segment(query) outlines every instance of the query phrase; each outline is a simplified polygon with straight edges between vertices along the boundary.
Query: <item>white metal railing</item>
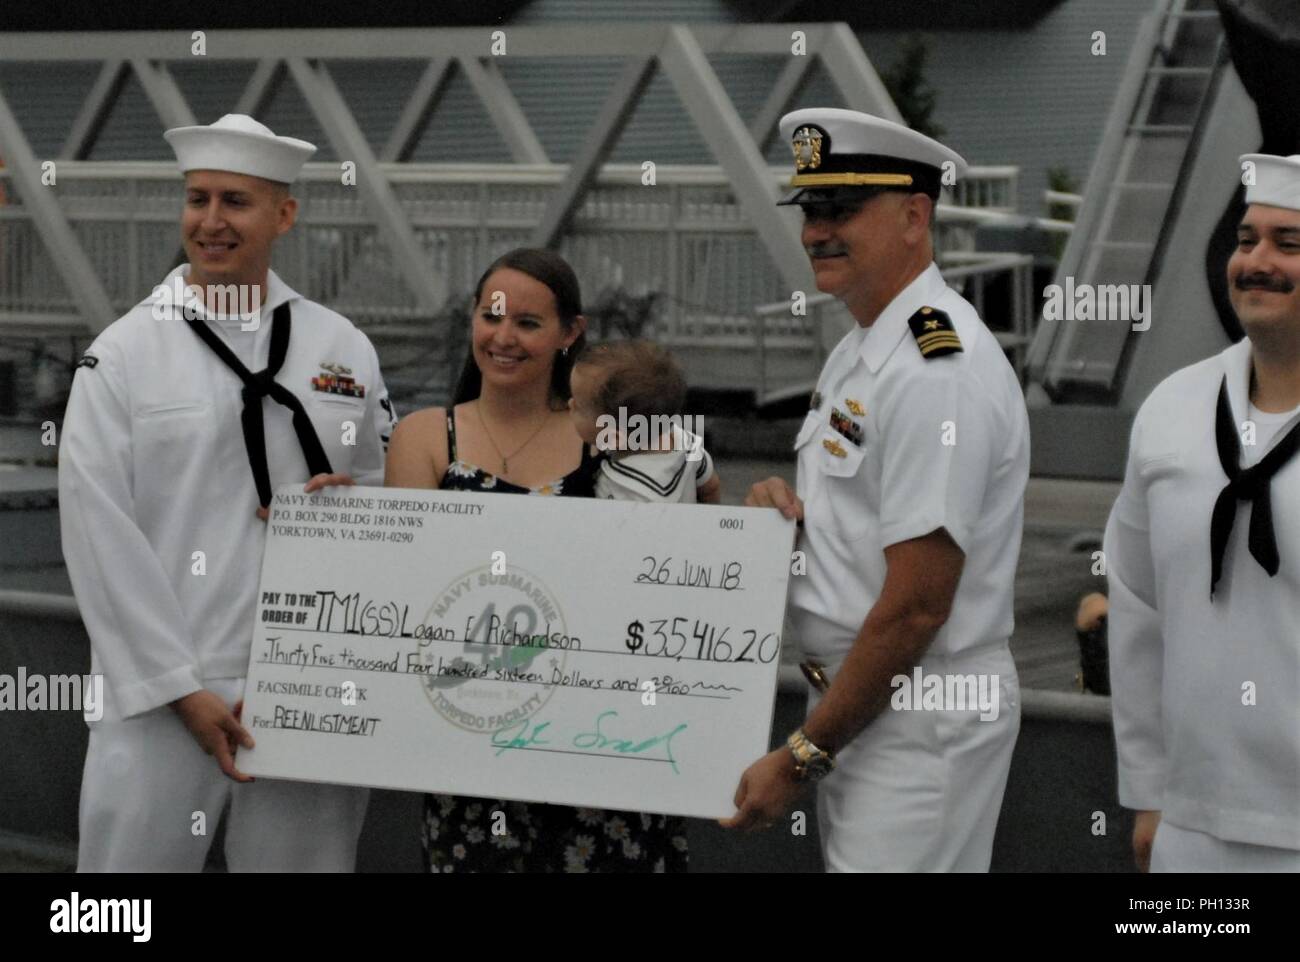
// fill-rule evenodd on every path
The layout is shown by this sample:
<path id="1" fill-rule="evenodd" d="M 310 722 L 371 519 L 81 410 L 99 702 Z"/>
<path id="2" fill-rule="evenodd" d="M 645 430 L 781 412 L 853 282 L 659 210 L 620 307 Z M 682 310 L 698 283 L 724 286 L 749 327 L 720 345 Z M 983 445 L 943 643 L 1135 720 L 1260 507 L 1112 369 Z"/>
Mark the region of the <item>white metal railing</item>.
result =
<path id="1" fill-rule="evenodd" d="M 1049 205 L 1065 205 L 1077 211 L 1083 201 L 1083 196 L 1079 194 L 1050 190 L 1043 190 L 1043 196 L 1044 202 Z"/>
<path id="2" fill-rule="evenodd" d="M 952 187 L 952 203 L 956 206 L 996 211 L 1013 212 L 1017 207 L 1017 186 L 1019 167 L 1010 165 L 970 167 L 967 174 Z"/>
<path id="3" fill-rule="evenodd" d="M 854 321 L 841 302 L 828 294 L 814 293 L 803 302 L 804 314 L 793 313 L 791 298 L 760 305 L 755 308 L 754 345 L 757 357 L 756 397 L 761 400 L 795 386 L 795 382 L 771 384 L 767 368 L 768 352 L 775 348 L 785 351 L 798 347 L 806 352 L 806 377 L 797 383 L 810 382 L 816 378 L 834 341 L 850 328 Z M 1023 384 L 1025 352 L 1032 335 L 1029 327 L 1033 318 L 1032 255 L 1006 252 L 949 251 L 939 257 L 940 269 L 945 281 L 969 300 L 986 322 L 1004 320 L 986 316 L 986 286 L 1001 275 L 1005 275 L 1010 286 L 1009 295 L 1010 316 L 1001 324 L 989 324 L 1002 347 L 1010 354 L 1013 365 Z"/>
<path id="4" fill-rule="evenodd" d="M 654 335 L 668 341 L 753 344 L 752 305 L 777 300 L 785 293 L 778 275 L 721 168 L 713 166 L 660 166 L 654 187 L 644 186 L 640 165 L 609 164 L 577 207 L 559 246 L 575 267 L 589 301 L 608 288 L 622 288 L 633 294 L 660 293 L 662 307 Z M 551 164 L 392 164 L 380 165 L 419 240 L 430 271 L 440 276 L 450 297 L 467 296 L 483 267 L 507 248 L 528 243 L 552 193 L 566 178 L 568 166 Z M 170 162 L 58 162 L 52 188 L 119 315 L 148 294 L 179 255 L 180 176 Z M 356 187 L 344 186 L 338 164 L 309 163 L 296 190 L 302 204 L 298 226 L 277 244 L 274 266 L 295 289 L 367 325 L 425 321 Z M 0 331 L 65 335 L 85 330 L 76 305 L 32 225 L 32 215 L 8 173 L 0 167 L 0 187 L 8 201 L 0 205 Z M 975 167 L 954 195 L 976 207 L 942 206 L 939 213 L 940 245 L 954 252 L 974 246 L 968 227 L 984 218 L 1006 216 L 1000 210 L 1015 194 L 1016 167 Z M 774 188 L 788 183 L 787 168 L 770 168 Z"/>
<path id="5" fill-rule="evenodd" d="M 80 620 L 79 608 L 73 596 L 42 592 L 0 589 L 0 615 L 12 615 L 69 622 L 76 622 Z"/>
<path id="6" fill-rule="evenodd" d="M 1073 222 L 977 208 L 949 207 L 946 219 L 950 225 L 962 225 L 972 229 L 984 226 L 1042 230 L 1049 233 L 1070 234 L 1074 227 Z M 944 206 L 940 204 L 939 211 L 941 222 L 943 222 Z"/>

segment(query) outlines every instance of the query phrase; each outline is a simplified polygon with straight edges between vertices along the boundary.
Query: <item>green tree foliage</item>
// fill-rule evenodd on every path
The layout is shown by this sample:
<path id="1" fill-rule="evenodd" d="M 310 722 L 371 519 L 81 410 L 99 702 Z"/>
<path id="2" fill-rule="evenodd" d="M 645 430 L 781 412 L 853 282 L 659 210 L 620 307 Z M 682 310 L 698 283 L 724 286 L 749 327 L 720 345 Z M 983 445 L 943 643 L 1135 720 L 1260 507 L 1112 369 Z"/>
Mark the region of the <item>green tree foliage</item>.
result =
<path id="1" fill-rule="evenodd" d="M 1064 166 L 1049 167 L 1047 173 L 1048 189 L 1059 193 L 1078 193 L 1079 184 L 1068 168 Z M 1059 203 L 1050 203 L 1048 207 L 1048 217 L 1055 220 L 1074 221 L 1077 208 L 1069 204 Z M 1053 255 L 1058 262 L 1064 251 L 1069 235 L 1055 234 L 1052 241 Z"/>
<path id="2" fill-rule="evenodd" d="M 937 93 L 929 84 L 925 76 L 925 67 L 929 52 L 928 43 L 919 35 L 913 35 L 903 43 L 898 60 L 881 74 L 881 79 L 908 127 L 936 139 L 941 138 L 946 130 L 931 119 L 937 100 Z"/>

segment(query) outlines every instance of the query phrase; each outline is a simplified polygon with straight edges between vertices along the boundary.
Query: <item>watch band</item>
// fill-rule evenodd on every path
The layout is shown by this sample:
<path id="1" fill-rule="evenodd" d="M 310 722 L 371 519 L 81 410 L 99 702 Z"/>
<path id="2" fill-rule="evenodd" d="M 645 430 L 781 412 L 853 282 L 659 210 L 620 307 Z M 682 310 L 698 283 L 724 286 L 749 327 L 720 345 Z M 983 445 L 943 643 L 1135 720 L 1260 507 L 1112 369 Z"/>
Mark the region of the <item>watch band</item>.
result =
<path id="1" fill-rule="evenodd" d="M 802 729 L 798 729 L 787 738 L 787 746 L 794 757 L 797 777 L 802 780 L 809 779 L 818 780 L 834 769 L 834 760 L 831 754 L 819 748 L 809 739 Z"/>

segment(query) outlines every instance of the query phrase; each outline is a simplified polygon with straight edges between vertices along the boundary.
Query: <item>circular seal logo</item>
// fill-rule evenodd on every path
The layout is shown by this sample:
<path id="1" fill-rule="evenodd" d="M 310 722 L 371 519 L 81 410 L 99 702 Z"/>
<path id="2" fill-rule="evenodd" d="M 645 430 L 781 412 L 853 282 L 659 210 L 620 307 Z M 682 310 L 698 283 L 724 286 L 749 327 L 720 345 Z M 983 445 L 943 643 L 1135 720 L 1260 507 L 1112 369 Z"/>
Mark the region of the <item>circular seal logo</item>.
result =
<path id="1" fill-rule="evenodd" d="M 425 625 L 439 621 L 455 630 L 455 640 L 431 640 L 422 651 L 425 674 L 420 684 L 435 709 L 448 721 L 465 730 L 487 734 L 523 720 L 543 708 L 554 693 L 556 679 L 563 678 L 568 650 L 581 648 L 580 640 L 569 635 L 564 615 L 553 593 L 535 574 L 513 565 L 503 574 L 494 574 L 489 564 L 461 574 L 441 590 L 423 618 Z"/>

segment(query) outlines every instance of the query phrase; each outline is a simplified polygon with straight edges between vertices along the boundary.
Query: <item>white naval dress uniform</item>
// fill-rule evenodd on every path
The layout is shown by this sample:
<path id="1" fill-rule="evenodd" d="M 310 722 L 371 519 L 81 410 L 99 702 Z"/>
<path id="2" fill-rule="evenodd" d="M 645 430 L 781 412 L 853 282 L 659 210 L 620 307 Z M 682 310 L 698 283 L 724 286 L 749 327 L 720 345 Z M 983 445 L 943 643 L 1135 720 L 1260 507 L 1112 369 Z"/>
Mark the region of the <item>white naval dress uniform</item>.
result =
<path id="1" fill-rule="evenodd" d="M 92 647 L 92 670 L 105 676 L 104 718 L 92 723 L 80 805 L 80 871 L 200 870 L 224 804 L 230 803 L 226 851 L 231 870 L 352 870 L 368 793 L 362 789 L 265 779 L 237 785 L 204 753 L 167 703 L 205 687 L 233 705 L 242 695 L 250 649 L 265 532 L 241 429 L 241 382 L 174 310 L 155 320 L 152 297 L 135 307 L 96 338 L 76 372 L 64 423 L 59 469 L 63 553 Z M 293 328 L 286 358 L 276 379 L 302 400 L 333 468 L 364 484 L 382 484 L 384 446 L 393 421 L 374 348 L 346 318 L 300 296 L 271 271 L 258 330 L 243 332 L 237 319 L 208 321 L 246 366 L 256 372 L 267 366 L 272 311 L 287 301 Z M 289 409 L 265 397 L 263 404 L 267 458 L 272 485 L 309 479 Z M 313 389 L 324 364 L 349 368 L 364 397 Z M 196 812 L 204 812 L 208 835 L 192 834 Z M 355 443 L 344 444 L 345 422 L 353 422 Z M 187 271 L 182 265 L 162 283 Z"/>
<path id="2" fill-rule="evenodd" d="M 1211 509 L 1227 481 L 1218 457 L 1215 434 L 1217 396 L 1225 374 L 1233 419 L 1240 427 L 1248 412 L 1252 345 L 1245 339 L 1213 357 L 1173 373 L 1156 388 L 1135 417 L 1123 489 L 1111 512 L 1104 543 L 1110 593 L 1109 634 L 1112 701 L 1118 757 L 1119 799 L 1125 807 L 1163 812 L 1152 854 L 1152 871 L 1300 871 L 1300 456 L 1291 458 L 1271 479 L 1272 525 L 1280 560 L 1279 572 L 1271 578 L 1248 550 L 1251 504 L 1239 501 L 1220 580 L 1211 601 Z M 1260 460 L 1300 419 L 1300 408 L 1285 419 L 1256 414 L 1256 444 L 1241 444 L 1243 468 Z"/>
<path id="3" fill-rule="evenodd" d="M 697 488 L 709 482 L 715 473 L 713 460 L 696 435 L 673 425 L 674 450 L 637 452 L 623 457 L 602 459 L 595 483 L 596 498 L 643 502 L 670 503 L 697 503 Z M 697 444 L 699 455 L 694 461 L 687 458 Z"/>
<path id="4" fill-rule="evenodd" d="M 805 517 L 799 546 L 807 555 L 807 574 L 791 578 L 790 613 L 794 636 L 809 657 L 826 665 L 831 681 L 882 590 L 886 573 L 884 548 L 944 528 L 966 556 L 948 621 L 919 662 L 924 674 L 988 674 L 996 676 L 999 710 L 996 719 L 981 721 L 977 710 L 885 710 L 836 756 L 836 769 L 818 784 L 818 811 L 826 868 L 831 871 L 986 871 L 1019 723 L 1019 686 L 1008 644 L 1013 625 L 1013 591 L 1029 462 L 1027 415 L 1020 386 L 998 344 L 969 303 L 947 287 L 933 263 L 892 301 L 870 328 L 856 327 L 832 350 L 817 385 L 821 405 L 809 413 L 797 437 L 798 481 Z M 947 314 L 963 350 L 927 360 L 909 328 L 909 318 L 926 305 Z M 862 432 L 860 444 L 831 426 L 833 411 L 849 418 Z M 810 712 L 820 698 L 813 691 Z"/>

